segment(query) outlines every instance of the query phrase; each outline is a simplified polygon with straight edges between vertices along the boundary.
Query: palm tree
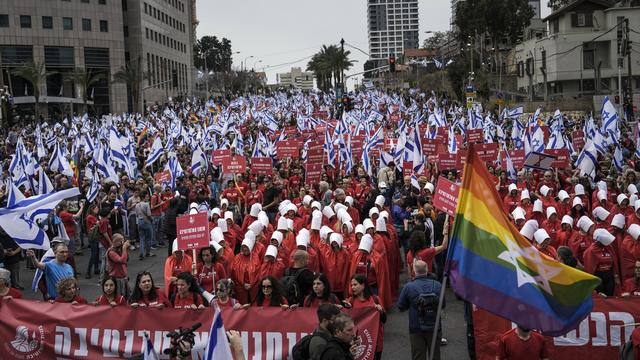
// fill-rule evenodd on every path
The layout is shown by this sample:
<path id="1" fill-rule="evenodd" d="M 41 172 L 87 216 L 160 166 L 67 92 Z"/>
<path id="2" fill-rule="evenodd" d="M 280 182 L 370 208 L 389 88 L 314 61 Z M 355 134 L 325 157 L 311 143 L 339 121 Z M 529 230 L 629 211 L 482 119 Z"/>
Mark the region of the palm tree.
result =
<path id="1" fill-rule="evenodd" d="M 335 45 L 331 45 L 329 46 L 323 45 L 319 52 L 315 54 L 307 65 L 307 70 L 314 72 L 318 82 L 318 87 L 323 90 L 326 90 L 334 84 L 342 83 L 344 81 L 343 76 L 343 72 L 349 69 L 353 66 L 354 62 L 349 59 L 350 51 L 342 51 L 342 49 Z"/>
<path id="2" fill-rule="evenodd" d="M 143 72 L 139 64 L 139 61 L 130 61 L 117 72 L 113 76 L 114 82 L 118 82 L 125 83 L 131 92 L 133 107 L 133 112 L 138 112 L 139 108 L 139 101 L 142 81 L 148 77 L 148 73 Z"/>
<path id="3" fill-rule="evenodd" d="M 22 78 L 34 88 L 35 108 L 34 112 L 36 120 L 38 119 L 40 114 L 39 111 L 40 89 L 41 85 L 45 82 L 48 76 L 56 74 L 54 71 L 47 71 L 43 62 L 29 62 L 18 68 L 12 70 L 12 73 L 17 76 Z"/>
<path id="4" fill-rule="evenodd" d="M 76 68 L 73 72 L 66 74 L 65 77 L 70 80 L 73 81 L 74 85 L 79 86 L 80 94 L 82 98 L 83 102 L 83 110 L 88 113 L 88 107 L 87 103 L 88 99 L 88 89 L 98 84 L 101 80 L 105 78 L 105 74 L 103 73 L 93 71 L 82 68 Z"/>

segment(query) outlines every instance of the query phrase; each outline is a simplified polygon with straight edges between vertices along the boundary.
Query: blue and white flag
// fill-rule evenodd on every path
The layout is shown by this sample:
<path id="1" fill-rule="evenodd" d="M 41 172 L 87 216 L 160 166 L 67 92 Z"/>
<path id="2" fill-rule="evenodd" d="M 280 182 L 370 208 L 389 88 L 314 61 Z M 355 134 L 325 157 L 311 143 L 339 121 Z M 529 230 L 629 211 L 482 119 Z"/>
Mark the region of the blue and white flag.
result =
<path id="1" fill-rule="evenodd" d="M 622 171 L 624 164 L 624 160 L 622 152 L 620 146 L 616 146 L 613 159 L 614 160 L 614 164 L 619 172 Z"/>
<path id="2" fill-rule="evenodd" d="M 601 112 L 602 122 L 601 133 L 610 135 L 610 139 L 607 144 L 617 144 L 620 138 L 620 133 L 618 123 L 619 118 L 616 110 L 613 104 L 608 97 L 604 97 L 603 107 Z"/>
<path id="3" fill-rule="evenodd" d="M 199 146 L 198 146 L 192 155 L 191 171 L 195 176 L 199 176 L 203 170 L 205 174 L 208 169 L 208 163 L 205 154 Z"/>
<path id="4" fill-rule="evenodd" d="M 223 320 L 219 309 L 216 305 L 214 309 L 214 315 L 211 327 L 209 333 L 209 340 L 206 346 L 203 360 L 233 360 L 231 350 L 224 327 Z"/>
<path id="5" fill-rule="evenodd" d="M 61 173 L 67 176 L 73 176 L 73 170 L 72 170 L 68 160 L 64 156 L 61 151 L 58 143 L 56 143 L 48 165 L 49 165 L 50 170 Z"/>
<path id="6" fill-rule="evenodd" d="M 38 284 L 40 280 L 44 274 L 44 271 L 38 268 L 36 268 L 34 276 L 32 281 L 31 288 L 34 293 L 38 290 Z M 49 248 L 44 254 L 41 258 L 40 261 L 42 263 L 46 263 L 51 261 L 55 259 L 55 255 L 53 249 Z"/>
<path id="7" fill-rule="evenodd" d="M 86 198 L 89 203 L 92 203 L 96 198 L 99 193 L 101 186 L 99 178 L 95 176 L 92 177 L 90 187 L 86 195 Z"/>
<path id="8" fill-rule="evenodd" d="M 509 118 L 516 120 L 524 113 L 524 109 L 523 106 L 522 106 L 511 109 L 507 109 L 506 112 L 506 116 Z"/>
<path id="9" fill-rule="evenodd" d="M 585 145 L 576 162 L 576 167 L 580 169 L 580 176 L 589 176 L 592 180 L 595 178 L 597 165 L 597 152 L 595 147 L 592 141 L 588 141 Z"/>
<path id="10" fill-rule="evenodd" d="M 7 179 L 6 190 L 7 188 L 7 207 L 11 207 L 23 200 L 26 198 L 11 179 Z"/>
<path id="11" fill-rule="evenodd" d="M 0 209 L 0 225 L 9 236 L 23 249 L 49 249 L 49 239 L 45 232 L 39 226 L 37 221 L 45 219 L 57 205 L 60 201 L 80 194 L 78 187 L 42 195 L 36 195 L 18 202 L 10 207 Z"/>
<path id="12" fill-rule="evenodd" d="M 44 170 L 44 169 L 41 168 L 39 172 L 38 194 L 41 195 L 50 193 L 54 191 L 54 188 L 51 182 L 47 176 Z"/>
<path id="13" fill-rule="evenodd" d="M 327 154 L 327 164 L 333 167 L 335 167 L 336 154 L 335 149 L 327 128 L 325 131 L 325 142 L 323 146 L 324 150 Z"/>
<path id="14" fill-rule="evenodd" d="M 155 350 L 154 346 L 147 332 L 144 333 L 145 339 L 145 344 L 144 342 L 142 357 L 143 355 L 143 360 L 159 360 L 159 357 Z"/>
<path id="15" fill-rule="evenodd" d="M 145 163 L 145 167 L 151 166 L 163 153 L 164 151 L 162 144 L 162 142 L 159 136 L 157 136 L 154 140 L 147 159 Z"/>

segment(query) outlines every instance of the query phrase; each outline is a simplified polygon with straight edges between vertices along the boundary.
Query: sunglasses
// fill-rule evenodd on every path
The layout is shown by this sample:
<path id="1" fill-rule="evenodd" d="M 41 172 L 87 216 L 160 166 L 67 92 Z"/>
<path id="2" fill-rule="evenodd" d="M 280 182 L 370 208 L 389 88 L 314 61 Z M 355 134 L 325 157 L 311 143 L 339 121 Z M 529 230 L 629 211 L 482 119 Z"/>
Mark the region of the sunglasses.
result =
<path id="1" fill-rule="evenodd" d="M 274 287 L 271 285 L 263 285 L 262 288 L 265 289 L 271 289 Z"/>

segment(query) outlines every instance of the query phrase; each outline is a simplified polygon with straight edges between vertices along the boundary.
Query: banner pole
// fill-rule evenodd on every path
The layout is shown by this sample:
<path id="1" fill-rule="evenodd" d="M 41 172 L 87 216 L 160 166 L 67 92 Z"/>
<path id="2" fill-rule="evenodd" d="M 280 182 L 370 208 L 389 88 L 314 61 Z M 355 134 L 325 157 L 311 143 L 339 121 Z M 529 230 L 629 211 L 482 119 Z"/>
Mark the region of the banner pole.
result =
<path id="1" fill-rule="evenodd" d="M 440 322 L 445 293 L 446 285 L 448 278 L 448 272 L 445 272 L 443 278 L 439 299 L 434 329 L 431 341 L 431 345 L 428 351 L 428 360 L 434 360 L 436 341 L 440 341 L 439 336 L 440 330 Z M 449 218 L 449 213 L 445 217 L 443 235 L 448 238 Z"/>

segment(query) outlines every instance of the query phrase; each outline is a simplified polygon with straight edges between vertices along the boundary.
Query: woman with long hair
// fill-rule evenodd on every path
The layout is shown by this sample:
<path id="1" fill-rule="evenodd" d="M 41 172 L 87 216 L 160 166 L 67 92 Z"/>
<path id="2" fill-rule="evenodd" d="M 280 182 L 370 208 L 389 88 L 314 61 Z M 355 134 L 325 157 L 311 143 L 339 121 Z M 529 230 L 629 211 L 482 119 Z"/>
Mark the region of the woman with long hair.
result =
<path id="1" fill-rule="evenodd" d="M 183 272 L 178 274 L 176 282 L 176 293 L 172 295 L 170 300 L 172 305 L 175 308 L 190 309 L 200 309 L 204 308 L 208 305 L 201 295 L 195 279 L 189 272 Z"/>
<path id="2" fill-rule="evenodd" d="M 384 328 L 383 324 L 386 322 L 386 314 L 377 296 L 373 294 L 370 287 L 366 276 L 361 274 L 354 274 L 351 279 L 351 285 L 352 295 L 349 302 L 345 302 L 345 306 L 353 308 L 373 307 L 380 312 L 379 337 L 376 345 L 375 360 L 381 359 L 383 348 Z"/>
<path id="3" fill-rule="evenodd" d="M 132 308 L 143 307 L 150 307 L 161 308 L 168 307 L 170 304 L 164 292 L 155 286 L 154 282 L 151 275 L 148 271 L 142 271 L 137 275 L 133 292 L 128 302 Z"/>
<path id="4" fill-rule="evenodd" d="M 105 276 L 101 283 L 102 293 L 101 295 L 97 297 L 94 304 L 96 305 L 110 305 L 111 307 L 120 306 L 126 305 L 127 303 L 124 297 L 118 294 L 118 288 L 117 282 L 115 278 L 111 276 Z"/>
<path id="5" fill-rule="evenodd" d="M 255 300 L 252 305 L 255 306 L 268 306 L 272 307 L 279 306 L 283 309 L 288 309 L 289 307 L 288 303 L 286 299 L 282 294 L 278 281 L 274 277 L 270 276 L 265 276 L 259 283 L 258 292 Z"/>
<path id="6" fill-rule="evenodd" d="M 218 280 L 216 287 L 216 296 L 211 302 L 211 307 L 217 306 L 221 309 L 232 308 L 236 310 L 244 308 L 244 309 L 248 308 L 250 304 L 241 305 L 236 299 L 231 296 L 234 286 L 234 284 L 232 280 L 228 278 Z"/>
<path id="7" fill-rule="evenodd" d="M 326 275 L 322 273 L 319 273 L 314 276 L 311 294 L 307 295 L 304 301 L 304 307 L 310 307 L 315 308 L 325 303 L 337 305 L 341 307 L 338 297 L 331 292 L 331 286 L 329 280 Z"/>
<path id="8" fill-rule="evenodd" d="M 215 250 L 213 246 L 209 246 L 201 249 L 199 255 L 200 262 L 197 266 L 197 282 L 200 287 L 206 291 L 214 294 L 214 286 L 216 281 L 227 277 L 226 270 L 219 255 Z"/>

